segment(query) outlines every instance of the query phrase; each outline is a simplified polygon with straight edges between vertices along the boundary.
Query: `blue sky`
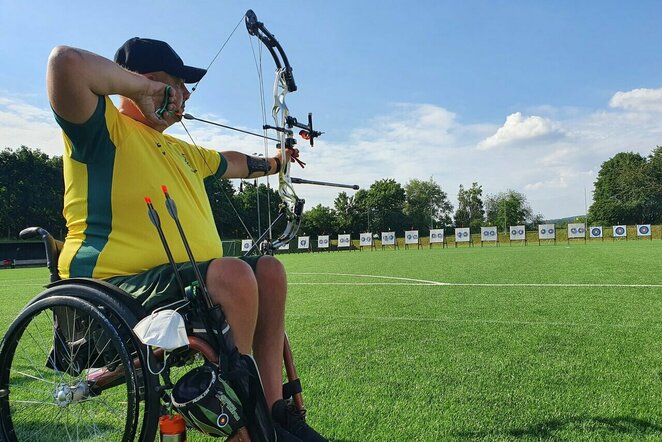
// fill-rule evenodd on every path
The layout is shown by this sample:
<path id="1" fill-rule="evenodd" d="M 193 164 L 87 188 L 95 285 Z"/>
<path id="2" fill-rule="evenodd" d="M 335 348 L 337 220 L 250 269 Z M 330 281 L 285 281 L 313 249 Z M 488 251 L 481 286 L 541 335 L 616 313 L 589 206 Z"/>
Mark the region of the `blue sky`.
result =
<path id="1" fill-rule="evenodd" d="M 88 1 L 68 2 L 0 0 L 0 147 L 34 146 L 52 155 L 61 153 L 61 141 L 45 97 L 44 74 L 48 53 L 57 44 L 75 45 L 109 57 L 128 37 L 139 36 L 167 40 L 188 64 L 206 67 L 249 6 L 282 43 L 294 69 L 299 90 L 286 98 L 292 115 L 304 120 L 310 110 L 324 135 L 313 149 L 302 147 L 306 169 L 292 173 L 303 178 L 350 182 L 365 186 L 380 178 L 394 178 L 403 184 L 412 178 L 435 179 L 454 201 L 460 184 L 481 183 L 485 195 L 512 189 L 525 193 L 535 212 L 551 218 L 584 214 L 585 189 L 590 204 L 592 185 L 602 162 L 621 150 L 648 153 L 662 142 L 662 43 L 658 35 L 661 1 L 414 1 L 214 1 L 160 2 L 120 1 L 101 5 Z M 258 79 L 251 44 L 242 23 L 187 105 L 189 113 L 258 131 L 262 123 Z M 263 151 L 263 142 L 193 122 L 187 124 L 197 143 L 222 150 Z M 298 192 L 309 208 L 318 203 L 331 206 L 337 190 L 300 186 Z M 267 104 L 271 105 L 272 62 L 265 52 L 262 59 Z M 170 133 L 185 136 L 179 126 Z"/>

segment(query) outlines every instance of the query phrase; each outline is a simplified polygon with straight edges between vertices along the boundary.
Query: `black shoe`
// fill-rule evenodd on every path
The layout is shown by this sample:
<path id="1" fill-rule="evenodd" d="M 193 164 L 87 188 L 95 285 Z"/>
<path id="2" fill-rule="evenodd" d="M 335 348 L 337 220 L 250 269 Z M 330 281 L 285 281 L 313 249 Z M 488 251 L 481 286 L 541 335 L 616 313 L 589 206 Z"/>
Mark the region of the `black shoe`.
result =
<path id="1" fill-rule="evenodd" d="M 277 442 L 303 442 L 302 440 L 281 427 L 281 425 L 277 423 L 274 423 L 274 429 L 276 433 L 277 438 L 276 439 Z"/>
<path id="2" fill-rule="evenodd" d="M 327 442 L 329 441 L 318 433 L 305 422 L 305 411 L 301 412 L 297 410 L 294 406 L 288 406 L 284 400 L 277 400 L 272 407 L 272 416 L 275 424 L 304 442 Z"/>

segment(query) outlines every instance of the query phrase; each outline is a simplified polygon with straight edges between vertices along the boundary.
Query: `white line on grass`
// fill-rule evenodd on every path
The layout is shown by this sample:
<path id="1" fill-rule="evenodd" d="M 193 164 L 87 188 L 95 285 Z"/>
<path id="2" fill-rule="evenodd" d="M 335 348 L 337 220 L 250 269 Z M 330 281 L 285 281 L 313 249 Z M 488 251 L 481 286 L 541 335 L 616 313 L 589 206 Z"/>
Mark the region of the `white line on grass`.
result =
<path id="1" fill-rule="evenodd" d="M 349 282 L 290 282 L 289 285 L 418 285 L 441 286 L 462 286 L 485 287 L 572 287 L 578 288 L 582 287 L 627 288 L 662 288 L 662 284 L 617 284 L 595 283 L 578 284 L 576 283 L 455 283 L 435 281 L 401 277 L 375 275 L 336 273 L 308 272 L 290 272 L 291 275 L 308 275 L 339 276 L 363 278 L 369 278 L 393 280 L 404 281 L 408 281 L 411 283 L 369 283 L 361 282 L 357 283 Z"/>

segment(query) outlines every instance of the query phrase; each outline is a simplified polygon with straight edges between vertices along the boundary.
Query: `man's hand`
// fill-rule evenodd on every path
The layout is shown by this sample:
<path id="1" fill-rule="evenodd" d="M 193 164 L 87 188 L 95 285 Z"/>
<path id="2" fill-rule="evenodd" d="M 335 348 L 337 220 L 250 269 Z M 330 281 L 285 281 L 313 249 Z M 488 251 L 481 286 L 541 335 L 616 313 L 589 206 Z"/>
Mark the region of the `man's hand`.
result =
<path id="1" fill-rule="evenodd" d="M 180 120 L 180 116 L 176 115 L 182 104 L 183 98 L 179 92 L 174 88 L 164 83 L 150 80 L 145 91 L 131 98 L 144 116 L 150 126 L 157 130 L 163 130 L 172 124 Z M 166 109 L 161 115 L 158 111 L 162 108 Z"/>
<path id="2" fill-rule="evenodd" d="M 299 150 L 296 148 L 289 148 L 284 151 L 286 152 L 285 153 L 286 161 L 299 163 L 298 164 L 303 168 L 304 167 L 306 163 L 302 162 L 299 158 Z M 277 149 L 277 157 L 282 160 L 282 153 L 280 149 Z"/>

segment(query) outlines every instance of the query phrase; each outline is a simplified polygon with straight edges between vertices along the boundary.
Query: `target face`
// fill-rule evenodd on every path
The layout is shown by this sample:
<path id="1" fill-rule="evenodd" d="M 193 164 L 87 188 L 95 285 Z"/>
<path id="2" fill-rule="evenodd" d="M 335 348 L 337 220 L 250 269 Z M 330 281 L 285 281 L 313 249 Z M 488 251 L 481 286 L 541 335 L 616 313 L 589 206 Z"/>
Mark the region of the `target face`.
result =
<path id="1" fill-rule="evenodd" d="M 637 225 L 637 232 L 638 236 L 650 236 L 651 234 L 651 229 L 650 225 Z"/>
<path id="2" fill-rule="evenodd" d="M 344 234 L 342 235 L 338 235 L 338 239 L 339 247 L 349 247 L 350 243 L 350 235 L 348 234 Z"/>
<path id="3" fill-rule="evenodd" d="M 252 240 L 242 240 L 242 250 L 244 251 L 248 251 L 252 246 Z"/>
<path id="4" fill-rule="evenodd" d="M 329 236 L 327 235 L 323 235 L 325 236 L 319 236 L 318 239 L 318 248 L 328 248 L 329 244 Z"/>
<path id="5" fill-rule="evenodd" d="M 585 238 L 585 225 L 580 223 L 572 223 L 568 224 L 568 238 L 572 239 L 573 238 Z"/>
<path id="6" fill-rule="evenodd" d="M 510 226 L 510 240 L 524 240 L 525 238 L 525 227 L 523 226 Z"/>
<path id="7" fill-rule="evenodd" d="M 444 239 L 444 234 L 443 229 L 431 229 L 430 232 L 430 243 L 443 243 Z"/>
<path id="8" fill-rule="evenodd" d="M 368 246 L 372 244 L 372 237 L 370 233 L 362 233 L 360 236 L 360 244 L 363 246 Z"/>
<path id="9" fill-rule="evenodd" d="M 544 225 L 539 225 L 539 239 L 555 239 L 555 228 L 554 224 L 542 224 Z"/>
<path id="10" fill-rule="evenodd" d="M 497 228 L 493 226 L 489 227 L 481 227 L 481 240 L 484 241 L 496 241 L 497 235 Z"/>
<path id="11" fill-rule="evenodd" d="M 456 241 L 459 242 L 468 242 L 470 238 L 470 229 L 468 228 L 456 228 L 455 231 Z"/>
<path id="12" fill-rule="evenodd" d="M 591 227 L 590 230 L 590 236 L 593 238 L 600 238 L 603 236 L 602 227 L 596 227 L 598 226 L 594 227 Z"/>
<path id="13" fill-rule="evenodd" d="M 618 226 L 614 226 L 613 229 L 613 236 L 616 237 L 626 237 L 627 233 L 627 231 L 626 226 L 620 225 Z"/>
<path id="14" fill-rule="evenodd" d="M 305 237 L 299 237 L 299 241 L 298 246 L 299 249 L 307 249 L 309 245 L 309 237 L 307 236 Z"/>
<path id="15" fill-rule="evenodd" d="M 418 231 L 406 231 L 405 234 L 405 243 L 408 244 L 417 244 L 418 242 Z"/>
<path id="16" fill-rule="evenodd" d="M 229 422 L 229 417 L 226 413 L 222 413 L 218 416 L 217 421 L 217 426 L 221 428 L 225 427 Z"/>

